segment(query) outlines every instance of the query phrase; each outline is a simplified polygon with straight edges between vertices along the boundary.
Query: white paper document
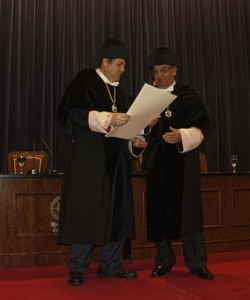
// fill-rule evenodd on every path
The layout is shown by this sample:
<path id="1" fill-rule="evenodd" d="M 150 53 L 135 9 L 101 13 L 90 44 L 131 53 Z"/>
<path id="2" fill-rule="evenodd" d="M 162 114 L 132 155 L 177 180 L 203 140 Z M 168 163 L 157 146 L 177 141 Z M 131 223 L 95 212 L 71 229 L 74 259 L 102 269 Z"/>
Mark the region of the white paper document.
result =
<path id="1" fill-rule="evenodd" d="M 125 125 L 113 128 L 110 132 L 106 134 L 106 137 L 115 137 L 127 139 L 131 139 L 140 133 L 150 122 L 153 119 L 169 106 L 172 102 L 177 96 L 173 94 L 163 91 L 150 85 L 145 83 L 135 100 L 127 112 L 128 115 L 130 115 L 130 120 Z"/>

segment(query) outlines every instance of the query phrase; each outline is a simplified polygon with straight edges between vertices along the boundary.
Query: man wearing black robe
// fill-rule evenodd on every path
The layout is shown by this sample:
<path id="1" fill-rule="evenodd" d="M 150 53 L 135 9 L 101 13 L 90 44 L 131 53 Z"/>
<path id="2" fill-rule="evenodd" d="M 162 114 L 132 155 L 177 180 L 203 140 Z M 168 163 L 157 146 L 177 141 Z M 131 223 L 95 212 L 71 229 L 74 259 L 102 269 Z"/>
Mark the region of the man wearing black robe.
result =
<path id="1" fill-rule="evenodd" d="M 178 61 L 174 52 L 167 48 L 159 48 L 149 55 L 149 66 L 157 86 L 165 92 L 173 93 L 178 96 L 161 115 L 157 122 L 151 129 L 147 147 L 144 154 L 147 174 L 147 186 L 146 190 L 147 206 L 147 222 L 148 238 L 155 241 L 157 252 L 155 260 L 155 267 L 152 273 L 152 277 L 161 277 L 171 270 L 176 261 L 176 258 L 171 245 L 172 240 L 182 238 L 185 262 L 191 273 L 203 279 L 213 279 L 213 275 L 207 268 L 207 253 L 203 235 L 203 216 L 200 187 L 199 146 L 207 136 L 214 124 L 197 92 L 188 86 L 175 82 L 177 71 Z"/>
<path id="2" fill-rule="evenodd" d="M 131 177 L 131 164 L 128 147 L 126 140 L 115 138 L 106 138 L 105 133 L 109 131 L 111 126 L 121 126 L 127 123 L 129 116 L 125 113 L 131 104 L 131 100 L 127 93 L 119 84 L 120 78 L 125 71 L 125 67 L 128 54 L 126 47 L 116 40 L 108 40 L 101 47 L 98 69 L 86 69 L 79 72 L 69 86 L 58 109 L 58 117 L 65 126 L 66 133 L 69 138 L 70 147 L 65 166 L 61 197 L 58 239 L 60 243 L 70 245 L 69 277 L 68 283 L 75 286 L 83 284 L 83 275 L 86 271 L 90 262 L 95 244 L 100 246 L 98 277 L 116 277 L 133 279 L 137 277 L 136 273 L 123 270 L 120 260 L 120 254 L 125 238 L 134 239 L 134 218 Z"/>

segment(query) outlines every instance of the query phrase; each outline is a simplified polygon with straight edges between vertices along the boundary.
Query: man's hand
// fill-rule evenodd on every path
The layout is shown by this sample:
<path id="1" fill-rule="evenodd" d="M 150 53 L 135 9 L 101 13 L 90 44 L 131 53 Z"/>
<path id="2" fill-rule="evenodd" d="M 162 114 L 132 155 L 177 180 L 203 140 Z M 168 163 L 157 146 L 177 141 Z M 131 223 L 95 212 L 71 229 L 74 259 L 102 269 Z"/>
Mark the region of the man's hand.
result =
<path id="1" fill-rule="evenodd" d="M 151 126 L 154 126 L 158 121 L 158 119 L 162 116 L 158 115 L 156 117 L 152 119 L 150 123 L 147 125 Z"/>
<path id="2" fill-rule="evenodd" d="M 172 127 L 170 127 L 171 132 L 168 132 L 163 135 L 163 140 L 164 138 L 165 142 L 167 142 L 171 144 L 175 144 L 181 142 L 181 135 L 179 130 Z"/>
<path id="3" fill-rule="evenodd" d="M 138 137 L 134 137 L 132 141 L 132 143 L 133 147 L 142 148 L 146 148 L 148 144 L 148 143 L 143 141 Z"/>
<path id="4" fill-rule="evenodd" d="M 110 123 L 110 125 L 116 126 L 120 126 L 124 125 L 129 121 L 130 117 L 128 114 L 124 113 L 112 113 L 112 117 Z"/>

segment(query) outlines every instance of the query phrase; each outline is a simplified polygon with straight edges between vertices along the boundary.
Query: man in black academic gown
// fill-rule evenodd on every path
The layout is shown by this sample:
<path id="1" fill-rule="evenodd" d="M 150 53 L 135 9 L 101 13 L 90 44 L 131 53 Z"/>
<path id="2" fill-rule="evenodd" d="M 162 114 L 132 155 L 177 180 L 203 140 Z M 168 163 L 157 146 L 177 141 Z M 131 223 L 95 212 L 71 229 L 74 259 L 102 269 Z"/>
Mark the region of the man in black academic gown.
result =
<path id="1" fill-rule="evenodd" d="M 107 40 L 101 48 L 97 69 L 86 69 L 79 72 L 70 84 L 58 109 L 58 117 L 65 126 L 65 131 L 69 141 L 69 151 L 65 166 L 61 197 L 59 225 L 59 243 L 70 245 L 69 277 L 68 284 L 77 286 L 83 284 L 83 276 L 87 269 L 92 257 L 94 246 L 100 245 L 98 277 L 115 277 L 133 279 L 137 277 L 136 273 L 124 270 L 121 265 L 120 254 L 125 238 L 134 239 L 134 217 L 131 181 L 131 164 L 128 147 L 127 140 L 116 138 L 106 138 L 105 135 L 112 126 L 122 126 L 128 122 L 129 117 L 126 113 L 132 101 L 127 93 L 119 84 L 120 78 L 125 71 L 125 67 L 128 56 L 127 48 L 117 40 Z"/>
<path id="2" fill-rule="evenodd" d="M 158 88 L 167 93 L 172 93 L 178 96 L 161 115 L 156 124 L 152 126 L 144 156 L 147 175 L 146 199 L 147 203 L 147 224 L 148 238 L 155 241 L 157 252 L 155 259 L 155 267 L 152 272 L 152 277 L 159 277 L 169 273 L 177 260 L 171 246 L 172 241 L 182 238 L 185 262 L 191 273 L 203 279 L 213 279 L 213 275 L 207 268 L 207 253 L 203 235 L 203 216 L 200 187 L 199 150 L 199 146 L 206 138 L 214 124 L 198 94 L 188 86 L 175 82 L 178 64 L 178 60 L 174 52 L 167 48 L 158 48 L 149 55 L 149 67 Z"/>

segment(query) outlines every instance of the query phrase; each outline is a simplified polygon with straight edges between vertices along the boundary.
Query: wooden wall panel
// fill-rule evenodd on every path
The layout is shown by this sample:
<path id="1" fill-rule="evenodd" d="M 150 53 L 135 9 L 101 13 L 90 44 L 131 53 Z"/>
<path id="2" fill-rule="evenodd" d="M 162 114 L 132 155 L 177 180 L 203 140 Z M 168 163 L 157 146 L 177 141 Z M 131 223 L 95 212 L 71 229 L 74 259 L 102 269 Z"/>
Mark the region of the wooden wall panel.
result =
<path id="1" fill-rule="evenodd" d="M 0 267 L 25 267 L 56 264 L 66 264 L 68 257 L 68 246 L 57 245 L 57 228 L 61 183 L 61 176 L 23 175 L 0 175 L 0 218 L 1 222 L 0 231 Z M 201 186 L 204 215 L 204 233 L 209 253 L 224 251 L 242 250 L 250 248 L 250 174 L 208 174 L 201 175 Z M 133 188 L 135 207 L 136 239 L 131 242 L 131 250 L 132 258 L 153 258 L 156 253 L 154 243 L 147 240 L 146 211 L 145 195 L 146 191 L 144 174 L 137 173 L 133 177 Z M 174 250 L 177 255 L 182 255 L 182 245 L 180 241 L 174 241 Z"/>
<path id="2" fill-rule="evenodd" d="M 0 232 L 1 241 L 0 246 L 0 267 L 24 267 L 66 263 L 68 259 L 68 246 L 57 245 L 58 202 L 61 188 L 61 177 L 44 177 L 40 175 L 5 175 L 0 177 L 0 217 L 1 221 Z"/>
<path id="3" fill-rule="evenodd" d="M 250 190 L 248 189 L 235 189 L 233 190 L 232 191 L 232 203 L 231 208 L 232 222 L 232 226 L 250 226 L 250 209 L 246 209 L 250 207 L 250 199 L 249 194 L 250 196 Z"/>
<path id="4" fill-rule="evenodd" d="M 250 174 L 216 174 L 208 173 L 201 175 L 201 187 L 204 215 L 204 233 L 209 253 L 228 251 L 250 249 Z M 153 243 L 147 240 L 146 228 L 145 193 L 146 191 L 144 174 L 135 174 L 133 181 L 135 205 L 136 225 L 136 240 L 132 242 L 132 257 L 137 258 L 141 258 L 154 257 L 155 253 L 155 248 Z M 182 243 L 179 241 L 174 241 L 173 246 L 176 255 L 182 255 Z"/>
<path id="5" fill-rule="evenodd" d="M 233 173 L 229 174 L 208 174 L 201 176 L 201 181 L 203 201 L 204 201 L 204 190 L 218 189 L 220 194 L 221 208 L 220 206 L 221 226 L 217 228 L 204 228 L 205 236 L 209 252 L 229 251 L 249 249 L 250 247 L 250 226 L 249 222 L 250 218 L 250 174 Z M 216 207 L 212 205 L 214 212 L 216 215 Z M 206 209 L 204 209 L 204 215 L 206 215 Z"/>
<path id="6" fill-rule="evenodd" d="M 209 189 L 205 189 L 203 190 L 202 191 L 202 196 L 204 215 L 204 227 L 206 228 L 217 227 L 221 227 L 222 218 L 221 199 L 220 191 L 217 189 L 212 190 L 214 189 L 207 190 Z"/>
<path id="7" fill-rule="evenodd" d="M 42 194 L 20 194 L 16 195 L 15 204 L 15 210 L 16 212 L 14 217 L 16 221 L 15 223 L 16 227 L 15 229 L 17 237 L 33 237 L 33 238 L 41 236 L 47 237 L 50 236 L 55 236 L 54 228 L 51 224 L 58 220 L 53 217 L 50 210 L 52 202 L 59 194 L 50 194 L 44 193 Z"/>
<path id="8" fill-rule="evenodd" d="M 146 190 L 145 179 L 143 175 L 134 176 L 133 181 L 133 191 L 135 207 L 135 213 L 136 235 L 136 239 L 132 241 L 131 245 L 132 247 L 132 258 L 140 258 L 151 257 L 155 255 L 155 247 L 153 242 L 147 240 L 147 236 L 146 213 L 146 204 L 145 200 Z"/>

